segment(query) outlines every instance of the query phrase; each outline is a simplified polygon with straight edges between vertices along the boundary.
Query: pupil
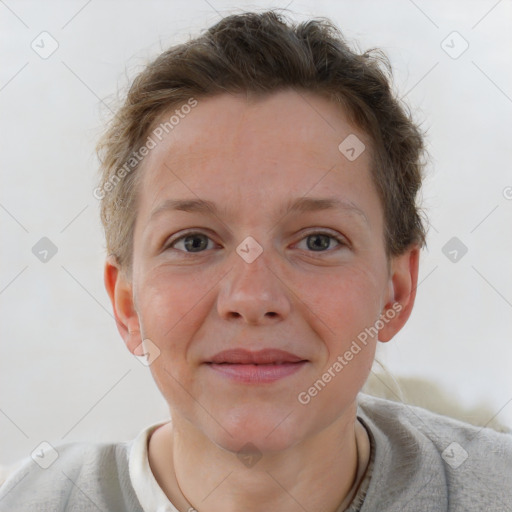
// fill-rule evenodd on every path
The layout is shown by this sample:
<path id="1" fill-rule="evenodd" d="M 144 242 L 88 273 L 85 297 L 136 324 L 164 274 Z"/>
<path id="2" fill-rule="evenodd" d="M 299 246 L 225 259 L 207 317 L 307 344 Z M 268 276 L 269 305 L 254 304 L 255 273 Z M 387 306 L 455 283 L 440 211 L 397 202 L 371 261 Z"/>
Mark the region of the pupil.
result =
<path id="1" fill-rule="evenodd" d="M 186 249 L 192 252 L 197 252 L 193 250 L 195 249 L 200 249 L 205 247 L 204 241 L 205 241 L 204 237 L 201 237 L 197 235 L 192 235 L 194 236 L 190 236 L 186 237 L 184 242 L 185 244 Z"/>
<path id="2" fill-rule="evenodd" d="M 312 235 L 312 236 L 308 238 L 308 240 L 315 239 L 318 241 L 318 239 L 322 239 L 324 243 L 317 244 L 319 243 L 309 244 L 308 242 L 308 247 L 311 249 L 316 249 L 321 248 L 319 249 L 324 249 L 328 248 L 329 244 L 329 237 L 325 235 Z"/>

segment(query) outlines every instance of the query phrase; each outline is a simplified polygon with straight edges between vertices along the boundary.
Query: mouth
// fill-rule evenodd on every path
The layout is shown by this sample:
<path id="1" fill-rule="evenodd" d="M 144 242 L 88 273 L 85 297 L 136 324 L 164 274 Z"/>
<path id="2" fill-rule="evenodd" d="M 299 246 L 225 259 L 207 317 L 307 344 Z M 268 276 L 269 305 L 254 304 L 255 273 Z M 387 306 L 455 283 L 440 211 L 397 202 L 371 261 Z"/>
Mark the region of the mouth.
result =
<path id="1" fill-rule="evenodd" d="M 209 367 L 219 375 L 241 382 L 259 384 L 272 382 L 294 374 L 306 365 L 309 361 L 294 354 L 280 350 L 274 349 L 267 349 L 254 352 L 241 349 L 233 349 L 220 352 L 214 356 L 211 360 L 206 362 Z"/>

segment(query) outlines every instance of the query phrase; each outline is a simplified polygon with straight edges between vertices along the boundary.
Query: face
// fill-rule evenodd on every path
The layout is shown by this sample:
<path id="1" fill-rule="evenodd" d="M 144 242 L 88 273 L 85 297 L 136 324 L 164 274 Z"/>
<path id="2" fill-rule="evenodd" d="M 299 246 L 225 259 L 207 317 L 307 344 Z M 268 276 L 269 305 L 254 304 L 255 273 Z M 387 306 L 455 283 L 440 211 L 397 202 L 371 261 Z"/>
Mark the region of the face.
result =
<path id="1" fill-rule="evenodd" d="M 391 321 L 377 324 L 385 342 L 405 323 L 413 297 L 414 257 L 409 253 L 388 263 L 385 252 L 383 210 L 370 176 L 371 140 L 348 121 L 341 108 L 316 95 L 284 91 L 250 102 L 245 95 L 223 95 L 198 100 L 198 104 L 147 156 L 143 167 L 134 237 L 133 274 L 124 279 L 114 263 L 107 263 L 105 276 L 120 330 L 133 353 L 144 338 L 150 351 L 158 355 L 150 367 L 156 383 L 169 404 L 175 424 L 196 430 L 218 445 L 234 452 L 249 441 L 263 451 L 282 450 L 309 439 L 335 424 L 346 421 L 373 362 L 377 337 L 371 329 L 385 311 L 401 300 Z M 367 148 L 352 162 L 337 147 L 351 133 L 364 143 Z M 366 330 L 366 342 L 357 341 Z"/>

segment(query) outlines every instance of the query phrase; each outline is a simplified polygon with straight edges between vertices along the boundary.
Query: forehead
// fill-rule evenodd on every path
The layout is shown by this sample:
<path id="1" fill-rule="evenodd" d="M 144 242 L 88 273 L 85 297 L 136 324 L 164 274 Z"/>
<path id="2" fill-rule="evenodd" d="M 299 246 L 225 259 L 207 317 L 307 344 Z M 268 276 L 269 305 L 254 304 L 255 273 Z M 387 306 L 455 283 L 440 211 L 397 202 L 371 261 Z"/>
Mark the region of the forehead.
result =
<path id="1" fill-rule="evenodd" d="M 174 149 L 182 157 L 198 157 L 214 147 L 215 153 L 232 150 L 234 146 L 245 151 L 259 150 L 263 144 L 268 151 L 278 150 L 279 157 L 299 158 L 306 152 L 313 156 L 328 155 L 335 158 L 341 156 L 337 145 L 350 134 L 355 134 L 366 143 L 370 142 L 367 136 L 350 122 L 341 106 L 313 93 L 288 89 L 261 96 L 238 94 L 223 94 L 196 100 L 198 104 L 185 115 L 177 116 L 171 113 L 180 110 L 179 106 L 164 114 L 155 122 L 155 126 L 161 125 L 167 133 L 162 133 L 163 139 L 151 153 L 148 160 L 166 151 L 166 144 L 174 142 L 178 143 Z M 286 156 L 281 153 L 283 146 L 292 149 Z M 174 125 L 165 124 L 172 116 Z"/>
<path id="2" fill-rule="evenodd" d="M 237 201 L 241 204 L 250 199 L 253 205 L 262 205 L 274 201 L 312 195 L 354 194 L 359 195 L 372 186 L 370 176 L 371 153 L 370 141 L 366 135 L 351 124 L 340 106 L 315 94 L 285 90 L 263 97 L 249 98 L 244 94 L 224 94 L 197 100 L 197 106 L 181 118 L 156 145 L 147 156 L 142 167 L 141 197 L 139 214 L 146 215 L 164 199 L 187 196 L 206 200 Z M 339 146 L 348 137 L 355 137 L 367 148 L 352 162 L 340 151 Z M 164 123 L 175 110 L 160 117 Z"/>

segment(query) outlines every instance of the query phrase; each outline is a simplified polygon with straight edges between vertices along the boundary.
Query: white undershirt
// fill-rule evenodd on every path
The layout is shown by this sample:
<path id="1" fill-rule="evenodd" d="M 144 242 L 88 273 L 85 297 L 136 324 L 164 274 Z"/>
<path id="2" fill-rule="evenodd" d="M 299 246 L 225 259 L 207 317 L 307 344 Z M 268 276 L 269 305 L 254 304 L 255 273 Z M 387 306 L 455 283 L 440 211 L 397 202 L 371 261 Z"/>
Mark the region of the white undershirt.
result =
<path id="1" fill-rule="evenodd" d="M 177 508 L 171 503 L 157 482 L 150 468 L 147 448 L 148 444 L 148 440 L 153 431 L 170 420 L 166 420 L 152 425 L 141 431 L 134 441 L 129 454 L 129 472 L 132 485 L 144 512 L 179 512 Z"/>

